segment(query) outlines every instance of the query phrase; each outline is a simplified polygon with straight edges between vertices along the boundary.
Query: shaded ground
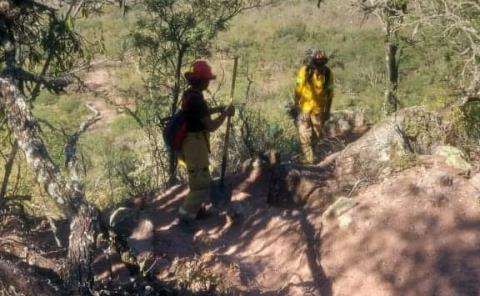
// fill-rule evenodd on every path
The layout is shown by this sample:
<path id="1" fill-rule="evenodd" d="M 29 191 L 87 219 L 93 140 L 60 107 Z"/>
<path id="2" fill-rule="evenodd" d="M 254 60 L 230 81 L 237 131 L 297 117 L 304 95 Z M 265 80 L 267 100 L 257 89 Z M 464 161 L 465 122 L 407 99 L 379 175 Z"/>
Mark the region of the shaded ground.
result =
<path id="1" fill-rule="evenodd" d="M 208 256 L 208 265 L 233 286 L 238 295 L 480 295 L 480 216 L 478 175 L 470 181 L 460 176 L 453 170 L 436 164 L 429 167 L 422 166 L 411 169 L 364 190 L 355 198 L 356 206 L 338 218 L 322 218 L 321 209 L 279 209 L 266 206 L 266 192 L 248 182 L 240 184 L 247 189 L 237 191 L 234 200 L 247 203 L 248 212 L 244 219 L 231 222 L 224 216 L 199 221 L 196 231 L 188 235 L 172 225 L 176 209 L 185 192 L 179 187 L 158 198 L 149 210 L 156 225 L 156 251 L 161 253 L 164 265 L 158 276 L 162 278 L 168 274 L 169 263 L 176 257 L 192 257 L 196 254 Z M 160 217 L 154 213 L 166 213 Z"/>
<path id="2" fill-rule="evenodd" d="M 322 238 L 322 263 L 334 285 L 335 295 L 480 295 L 480 215 L 478 181 L 478 175 L 470 180 L 464 178 L 456 171 L 437 162 L 433 159 L 427 157 L 425 164 L 408 170 L 379 184 L 369 187 L 356 197 L 357 206 L 339 219 L 327 220 Z"/>

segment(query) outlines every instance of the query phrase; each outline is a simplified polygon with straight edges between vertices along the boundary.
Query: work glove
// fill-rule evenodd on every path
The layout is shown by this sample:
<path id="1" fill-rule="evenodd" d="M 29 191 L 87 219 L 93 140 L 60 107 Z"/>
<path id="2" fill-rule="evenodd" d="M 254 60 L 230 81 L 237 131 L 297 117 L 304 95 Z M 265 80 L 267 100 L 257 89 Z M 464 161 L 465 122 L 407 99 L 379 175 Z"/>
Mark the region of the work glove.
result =
<path id="1" fill-rule="evenodd" d="M 231 104 L 225 108 L 225 111 L 224 111 L 227 116 L 231 116 L 231 117 L 235 115 L 235 107 Z"/>

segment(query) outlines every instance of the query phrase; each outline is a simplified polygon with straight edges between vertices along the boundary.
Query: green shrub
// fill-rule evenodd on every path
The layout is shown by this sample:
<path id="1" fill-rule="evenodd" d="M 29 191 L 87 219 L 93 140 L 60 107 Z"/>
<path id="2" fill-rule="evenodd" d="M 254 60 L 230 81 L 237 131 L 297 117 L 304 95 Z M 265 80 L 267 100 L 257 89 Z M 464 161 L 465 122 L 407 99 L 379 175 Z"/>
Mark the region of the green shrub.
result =
<path id="1" fill-rule="evenodd" d="M 130 116 L 124 115 L 126 116 L 120 116 L 116 118 L 115 119 L 112 123 L 111 126 L 112 135 L 120 135 L 140 129 L 139 128 L 138 123 Z"/>
<path id="2" fill-rule="evenodd" d="M 82 102 L 79 98 L 75 97 L 63 97 L 59 102 L 58 106 L 61 113 L 66 115 L 70 115 L 74 113 L 81 113 L 82 109 Z"/>
<path id="3" fill-rule="evenodd" d="M 449 113 L 451 121 L 452 121 L 457 144 L 463 150 L 471 157 L 480 157 L 480 103 L 471 103 L 464 106 L 453 108 L 450 114 Z"/>

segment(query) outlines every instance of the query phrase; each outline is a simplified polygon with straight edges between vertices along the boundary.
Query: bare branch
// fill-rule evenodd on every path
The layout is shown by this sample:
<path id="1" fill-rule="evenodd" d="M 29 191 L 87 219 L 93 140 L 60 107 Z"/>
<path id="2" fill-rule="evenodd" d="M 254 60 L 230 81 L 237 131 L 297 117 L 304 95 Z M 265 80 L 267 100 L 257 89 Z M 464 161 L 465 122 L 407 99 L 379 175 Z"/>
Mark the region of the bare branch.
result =
<path id="1" fill-rule="evenodd" d="M 26 71 L 19 67 L 9 67 L 3 71 L 0 75 L 4 77 L 11 77 L 17 80 L 26 81 L 36 82 L 41 85 L 44 85 L 48 90 L 53 92 L 58 93 L 62 91 L 69 85 L 74 82 L 72 77 L 68 76 L 62 77 L 51 77 L 39 75 L 32 73 Z"/>
<path id="2" fill-rule="evenodd" d="M 132 117 L 137 123 L 140 127 L 144 127 L 146 125 L 145 124 L 138 114 L 137 111 L 135 111 L 125 104 L 119 104 L 107 98 L 105 98 L 105 101 L 109 104 L 115 107 L 120 109 L 123 113 L 124 112 Z"/>
<path id="3" fill-rule="evenodd" d="M 78 130 L 74 134 L 67 137 L 67 142 L 64 149 L 65 157 L 65 166 L 69 168 L 70 174 L 71 179 L 76 182 L 80 182 L 80 179 L 78 175 L 77 169 L 76 146 L 78 141 L 80 137 L 87 129 L 98 121 L 102 118 L 99 111 L 95 109 L 92 105 L 86 104 L 87 108 L 91 110 L 93 114 L 86 121 L 82 122 Z"/>
<path id="4" fill-rule="evenodd" d="M 16 141 L 12 144 L 12 145 L 9 157 L 5 165 L 4 174 L 0 190 L 0 209 L 1 207 L 4 199 L 7 193 L 7 190 L 9 181 L 14 163 L 17 153 L 18 149 L 18 145 Z"/>

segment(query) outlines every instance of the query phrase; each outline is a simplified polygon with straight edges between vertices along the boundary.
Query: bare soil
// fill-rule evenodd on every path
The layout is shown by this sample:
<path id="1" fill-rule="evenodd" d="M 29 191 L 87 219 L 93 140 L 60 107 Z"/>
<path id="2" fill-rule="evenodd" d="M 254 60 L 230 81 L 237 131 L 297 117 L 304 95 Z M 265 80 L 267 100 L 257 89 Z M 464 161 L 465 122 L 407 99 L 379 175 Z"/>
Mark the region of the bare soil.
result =
<path id="1" fill-rule="evenodd" d="M 116 101 L 116 98 L 113 97 L 115 92 L 113 86 L 113 77 L 112 70 L 107 67 L 94 67 L 89 71 L 87 72 L 83 82 L 89 91 L 85 95 L 85 103 L 89 104 L 95 108 L 96 110 L 100 112 L 101 118 L 92 128 L 94 130 L 103 130 L 108 129 L 113 122 L 119 115 L 114 106 L 109 105 L 106 101 L 111 100 Z"/>
<path id="2" fill-rule="evenodd" d="M 238 177 L 232 202 L 242 204 L 243 216 L 234 220 L 225 214 L 197 221 L 192 231 L 179 228 L 175 223 L 177 208 L 188 190 L 182 186 L 174 187 L 153 201 L 146 212 L 155 225 L 155 253 L 158 258 L 157 278 L 167 280 L 175 271 L 172 265 L 176 258 L 201 260 L 203 268 L 214 273 L 229 287 L 232 295 L 480 295 L 480 178 L 478 174 L 469 179 L 460 172 L 443 164 L 441 160 L 430 156 L 421 157 L 419 165 L 383 180 L 376 184 L 362 188 L 353 198 L 355 206 L 344 213 L 335 217 L 322 215 L 326 207 L 280 208 L 267 206 L 268 174 L 255 171 Z M 314 200 L 323 196 L 312 196 Z"/>

